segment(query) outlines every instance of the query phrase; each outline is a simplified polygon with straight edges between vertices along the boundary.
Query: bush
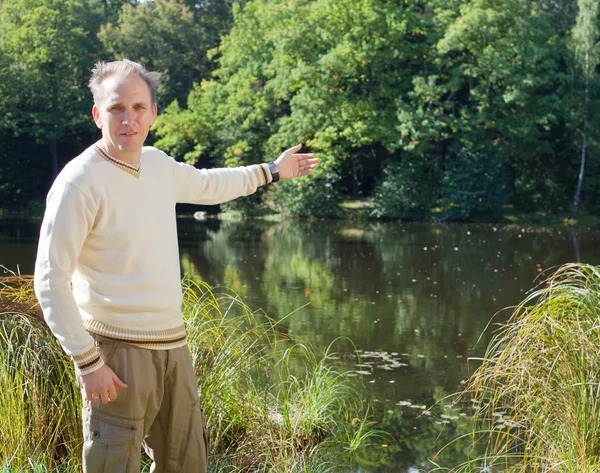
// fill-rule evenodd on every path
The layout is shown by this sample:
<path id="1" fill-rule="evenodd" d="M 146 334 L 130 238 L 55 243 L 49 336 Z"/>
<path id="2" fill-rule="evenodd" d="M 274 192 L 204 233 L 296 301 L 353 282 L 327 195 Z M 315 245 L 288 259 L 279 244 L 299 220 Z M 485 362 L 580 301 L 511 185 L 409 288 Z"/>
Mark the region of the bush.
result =
<path id="1" fill-rule="evenodd" d="M 508 201 L 507 180 L 503 164 L 496 154 L 483 151 L 474 151 L 462 150 L 448 158 L 448 164 L 441 181 L 441 195 L 440 204 L 442 205 L 444 218 L 450 220 L 466 220 L 472 218 L 496 219 L 501 215 L 503 206 Z"/>
<path id="2" fill-rule="evenodd" d="M 333 173 L 329 172 L 296 180 L 281 182 L 275 190 L 273 204 L 276 209 L 283 214 L 300 217 L 334 218 L 338 218 L 341 213 L 339 206 L 340 199 L 339 182 L 338 176 Z"/>
<path id="3" fill-rule="evenodd" d="M 221 204 L 221 211 L 229 213 L 239 214 L 250 217 L 264 216 L 272 212 L 265 204 L 264 201 L 266 190 L 260 187 L 254 194 L 240 198 Z"/>
<path id="4" fill-rule="evenodd" d="M 435 189 L 434 183 L 439 180 L 435 178 L 437 171 L 424 159 L 417 159 L 406 162 L 394 162 L 385 167 L 382 182 L 375 188 L 375 209 L 372 216 L 381 217 L 416 219 L 425 219 L 431 215 L 431 211 L 436 202 Z"/>

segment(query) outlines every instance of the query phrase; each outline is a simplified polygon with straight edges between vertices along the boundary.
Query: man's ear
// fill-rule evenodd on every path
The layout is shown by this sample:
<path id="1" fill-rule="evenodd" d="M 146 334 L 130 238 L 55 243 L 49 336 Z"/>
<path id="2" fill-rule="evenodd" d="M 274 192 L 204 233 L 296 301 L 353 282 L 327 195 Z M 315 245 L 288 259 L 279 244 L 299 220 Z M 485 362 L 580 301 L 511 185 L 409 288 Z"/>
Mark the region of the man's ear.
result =
<path id="1" fill-rule="evenodd" d="M 157 104 L 155 101 L 152 105 L 152 109 L 151 109 L 153 118 L 152 116 L 151 126 L 154 125 L 155 122 L 157 117 Z"/>
<path id="2" fill-rule="evenodd" d="M 94 104 L 92 109 L 92 113 L 94 120 L 96 124 L 99 129 L 102 129 L 102 122 L 101 118 L 100 113 L 96 105 L 97 104 Z"/>

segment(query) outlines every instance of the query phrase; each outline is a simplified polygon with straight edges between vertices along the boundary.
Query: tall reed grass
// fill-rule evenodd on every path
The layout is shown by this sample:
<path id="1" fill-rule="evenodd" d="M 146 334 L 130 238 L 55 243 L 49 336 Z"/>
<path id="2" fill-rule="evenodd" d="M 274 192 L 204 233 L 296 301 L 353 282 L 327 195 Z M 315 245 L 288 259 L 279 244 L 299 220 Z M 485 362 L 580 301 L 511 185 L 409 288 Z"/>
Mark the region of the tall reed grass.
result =
<path id="1" fill-rule="evenodd" d="M 210 465 L 214 471 L 326 472 L 352 460 L 352 454 L 380 435 L 371 429 L 367 411 L 358 391 L 330 351 L 319 353 L 308 345 L 289 340 L 277 324 L 261 313 L 253 311 L 231 292 L 216 293 L 207 285 L 185 281 L 184 286 L 184 314 L 210 440 Z M 54 472 L 79 471 L 81 446 L 80 397 L 71 363 L 39 317 L 30 283 L 23 279 L 19 285 L 13 277 L 10 284 L 0 282 L 0 306 L 30 307 L 29 313 L 0 312 L 0 473 L 11 473 L 25 471 Z"/>
<path id="2" fill-rule="evenodd" d="M 68 471 L 76 458 L 80 449 L 80 424 L 79 419 L 81 402 L 71 364 L 54 338 L 49 336 L 49 332 L 39 316 L 31 280 L 14 276 L 0 280 L 0 305 L 13 311 L 0 313 L 0 465 L 3 472 L 53 471 L 59 467 Z M 35 315 L 15 312 L 15 309 L 26 310 Z"/>
<path id="3" fill-rule="evenodd" d="M 486 471 L 490 472 L 525 473 L 549 472 L 558 473 L 596 473 L 600 471 L 600 267 L 583 264 L 568 264 L 561 267 L 515 308 L 508 322 L 502 325 L 490 344 L 480 366 L 469 380 L 468 388 L 463 394 L 479 408 L 476 416 L 480 427 L 470 439 L 474 444 L 484 442 L 485 453 L 451 470 L 455 472 Z"/>
<path id="4" fill-rule="evenodd" d="M 281 472 L 296 471 L 324 471 L 330 451 L 355 451 L 380 434 L 370 428 L 366 407 L 355 386 L 329 348 L 325 353 L 319 353 L 309 345 L 289 340 L 276 323 L 259 312 L 254 312 L 230 291 L 216 295 L 208 285 L 188 282 L 185 291 L 184 317 L 188 327 L 189 344 L 196 367 L 200 395 L 207 418 L 212 450 L 220 453 L 219 462 L 234 469 Z M 355 434 L 360 431 L 364 433 L 357 443 Z"/>

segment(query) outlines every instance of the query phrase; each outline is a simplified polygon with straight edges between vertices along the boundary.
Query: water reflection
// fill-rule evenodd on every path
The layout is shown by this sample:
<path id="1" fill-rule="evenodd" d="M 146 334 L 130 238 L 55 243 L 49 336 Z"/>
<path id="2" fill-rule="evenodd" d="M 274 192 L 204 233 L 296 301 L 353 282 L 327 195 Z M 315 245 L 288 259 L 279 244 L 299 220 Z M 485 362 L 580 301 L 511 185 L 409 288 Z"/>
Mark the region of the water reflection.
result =
<path id="1" fill-rule="evenodd" d="M 365 384 L 365 397 L 374 403 L 377 422 L 395 438 L 393 444 L 383 441 L 362 453 L 361 471 L 414 471 L 424 468 L 442 446 L 469 429 L 468 410 L 457 410 L 447 399 L 475 367 L 468 357 L 482 356 L 493 330 L 486 330 L 492 316 L 502 308 L 517 304 L 545 270 L 560 264 L 577 260 L 592 264 L 600 263 L 599 234 L 592 231 L 496 227 L 488 225 L 445 225 L 386 223 L 304 222 L 269 223 L 262 221 L 219 222 L 210 219 L 201 223 L 190 218 L 178 220 L 182 269 L 186 275 L 234 289 L 250 306 L 262 309 L 291 333 L 308 339 L 322 349 L 338 339 L 335 345 Z M 32 272 L 39 221 L 22 226 L 0 222 L 0 262 L 13 270 L 19 263 L 23 273 Z M 468 458 L 467 443 L 456 442 L 443 451 L 437 462 L 448 467 Z M 500 312 L 493 321 L 505 320 L 509 312 Z"/>
<path id="2" fill-rule="evenodd" d="M 469 356 L 482 356 L 492 333 L 486 329 L 493 315 L 501 309 L 518 303 L 545 269 L 578 259 L 593 264 L 598 263 L 597 232 L 585 232 L 575 240 L 570 231 L 557 229 L 497 228 L 492 226 L 436 225 L 385 223 L 354 224 L 323 222 L 289 222 L 278 224 L 250 221 L 204 226 L 206 241 L 182 240 L 181 255 L 184 270 L 213 284 L 232 287 L 251 305 L 263 308 L 268 315 L 283 322 L 289 331 L 307 338 L 315 345 L 325 347 L 339 337 L 346 337 L 356 344 L 338 343 L 337 349 L 353 355 L 355 349 L 386 354 L 398 362 L 365 366 L 363 358 L 355 368 L 362 375 L 382 427 L 392 433 L 399 447 L 379 447 L 368 451 L 369 464 L 385 463 L 372 471 L 408 471 L 409 467 L 422 468 L 444 444 L 469 429 L 466 413 L 444 414 L 444 398 L 457 390 L 474 366 L 467 361 Z M 459 442 L 444 450 L 439 462 L 450 466 L 466 459 L 465 446 Z M 509 314 L 500 312 L 494 321 L 504 321 Z M 434 403 L 439 403 L 432 414 L 424 415 Z"/>

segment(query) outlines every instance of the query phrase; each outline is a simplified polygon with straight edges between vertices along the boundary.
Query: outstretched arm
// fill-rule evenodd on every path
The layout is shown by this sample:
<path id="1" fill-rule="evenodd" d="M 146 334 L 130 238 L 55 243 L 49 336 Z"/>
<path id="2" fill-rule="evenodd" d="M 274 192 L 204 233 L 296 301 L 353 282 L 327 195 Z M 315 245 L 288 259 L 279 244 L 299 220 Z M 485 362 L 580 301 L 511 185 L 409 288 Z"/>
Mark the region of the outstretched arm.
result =
<path id="1" fill-rule="evenodd" d="M 171 163 L 173 172 L 173 184 L 176 202 L 210 205 L 226 202 L 242 196 L 252 194 L 258 187 L 272 182 L 269 167 L 266 163 L 234 168 L 198 169 L 168 157 Z M 283 152 L 274 163 L 281 179 L 291 179 L 311 174 L 317 166 L 320 160 L 312 154 L 295 154 L 302 146 L 298 145 Z"/>

